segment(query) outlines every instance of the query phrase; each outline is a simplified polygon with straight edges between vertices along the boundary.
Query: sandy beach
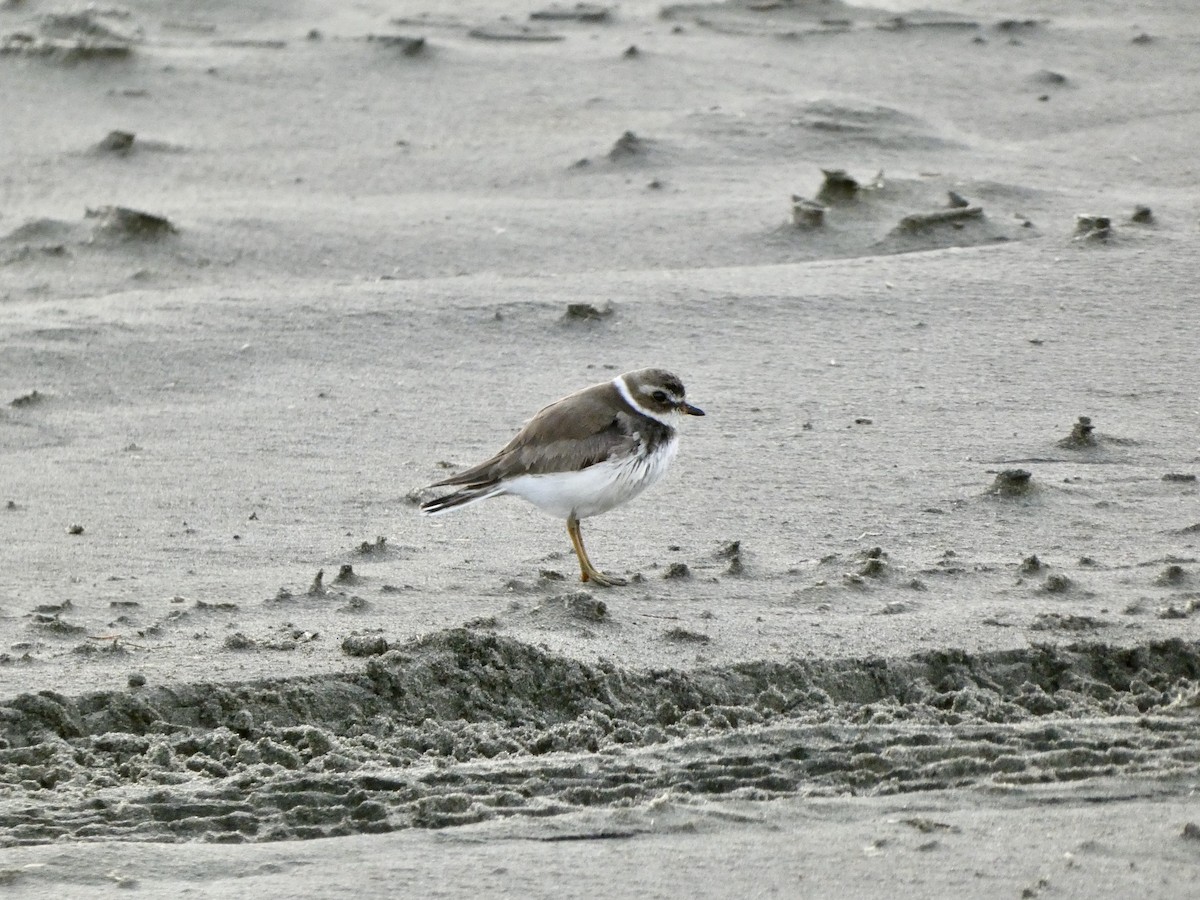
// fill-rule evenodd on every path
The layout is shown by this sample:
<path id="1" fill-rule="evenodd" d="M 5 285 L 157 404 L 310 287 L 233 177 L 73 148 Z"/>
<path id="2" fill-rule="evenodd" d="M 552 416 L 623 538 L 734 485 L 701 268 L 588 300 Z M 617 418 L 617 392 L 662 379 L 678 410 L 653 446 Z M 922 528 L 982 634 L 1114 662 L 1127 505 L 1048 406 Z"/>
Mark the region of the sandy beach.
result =
<path id="1" fill-rule="evenodd" d="M 119 6 L 0 2 L 0 799 L 0 885 L 13 897 L 199 896 L 794 897 L 1190 897 L 1200 866 L 1200 311 L 1194 296 L 1200 271 L 1200 25 L 1189 2 L 793 2 L 567 4 L 136 2 Z M 417 514 L 430 484 L 492 455 L 542 405 L 643 365 L 670 368 L 707 415 L 689 423 L 668 477 L 637 500 L 584 524 L 591 558 L 632 583 L 607 590 L 582 582 L 562 523 L 515 499 L 492 500 L 434 520 Z"/>

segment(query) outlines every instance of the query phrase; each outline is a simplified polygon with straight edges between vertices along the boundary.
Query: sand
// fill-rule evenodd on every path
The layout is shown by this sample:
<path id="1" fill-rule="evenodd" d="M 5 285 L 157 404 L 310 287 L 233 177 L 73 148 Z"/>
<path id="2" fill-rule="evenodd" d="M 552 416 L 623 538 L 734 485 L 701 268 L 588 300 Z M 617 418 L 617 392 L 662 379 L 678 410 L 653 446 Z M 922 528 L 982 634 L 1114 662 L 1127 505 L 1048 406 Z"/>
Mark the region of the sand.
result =
<path id="1" fill-rule="evenodd" d="M 0 798 L 0 882 L 9 896 L 682 896 L 1189 897 L 1200 860 L 1200 384 L 1195 142 L 1200 130 L 1199 27 L 1189 3 L 974 2 L 627 4 L 606 8 L 475 3 L 137 4 L 85 9 L 29 0 L 0 4 Z M 668 479 L 631 504 L 583 525 L 593 561 L 633 582 L 608 591 L 580 583 L 563 525 L 512 499 L 430 521 L 416 514 L 427 485 L 494 452 L 534 410 L 566 392 L 646 364 L 672 368 L 708 415 L 689 424 Z"/>

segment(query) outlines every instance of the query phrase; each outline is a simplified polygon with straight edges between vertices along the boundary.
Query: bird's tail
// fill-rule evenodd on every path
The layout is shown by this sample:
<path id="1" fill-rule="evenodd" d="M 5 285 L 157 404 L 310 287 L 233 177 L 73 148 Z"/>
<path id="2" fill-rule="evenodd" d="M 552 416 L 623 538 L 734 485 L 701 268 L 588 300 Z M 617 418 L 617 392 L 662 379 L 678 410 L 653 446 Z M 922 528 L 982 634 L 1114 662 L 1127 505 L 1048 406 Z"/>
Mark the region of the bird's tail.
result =
<path id="1" fill-rule="evenodd" d="M 482 485 L 465 487 L 450 494 L 420 504 L 420 512 L 424 515 L 437 515 L 483 500 L 502 494 L 505 490 L 500 486 L 493 483 Z"/>

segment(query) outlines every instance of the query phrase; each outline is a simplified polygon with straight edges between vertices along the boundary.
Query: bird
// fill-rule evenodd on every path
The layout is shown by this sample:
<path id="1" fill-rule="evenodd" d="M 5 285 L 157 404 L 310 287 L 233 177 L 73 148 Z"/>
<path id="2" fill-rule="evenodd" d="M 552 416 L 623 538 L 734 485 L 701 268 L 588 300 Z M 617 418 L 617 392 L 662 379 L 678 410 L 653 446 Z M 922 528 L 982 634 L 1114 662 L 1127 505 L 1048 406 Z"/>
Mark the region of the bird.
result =
<path id="1" fill-rule="evenodd" d="M 690 417 L 705 416 L 703 410 L 687 402 L 683 383 L 677 376 L 661 368 L 643 368 L 582 389 L 553 402 L 536 413 L 496 455 L 466 470 L 429 486 L 457 488 L 452 492 L 420 504 L 421 514 L 435 516 L 493 497 L 508 495 L 520 497 L 550 515 L 563 519 L 581 570 L 581 581 L 604 587 L 625 585 L 628 580 L 601 572 L 592 564 L 583 543 L 580 522 L 628 502 L 661 479 L 677 452 L 679 426 Z"/>

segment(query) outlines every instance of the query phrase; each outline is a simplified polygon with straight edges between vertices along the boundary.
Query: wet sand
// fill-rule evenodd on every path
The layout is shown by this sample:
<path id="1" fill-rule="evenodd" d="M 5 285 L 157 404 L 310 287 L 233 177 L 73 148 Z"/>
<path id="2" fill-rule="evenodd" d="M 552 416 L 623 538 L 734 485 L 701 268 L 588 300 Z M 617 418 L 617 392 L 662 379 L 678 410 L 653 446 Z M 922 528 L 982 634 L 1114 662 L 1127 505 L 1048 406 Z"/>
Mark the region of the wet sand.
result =
<path id="1" fill-rule="evenodd" d="M 724 896 L 753 882 L 763 895 L 948 896 L 1186 895 L 1200 850 L 1194 801 L 1200 755 L 1200 380 L 1196 367 L 1195 24 L 1185 3 L 1118 12 L 1069 4 L 943 4 L 936 13 L 823 4 L 623 5 L 604 16 L 549 16 L 490 0 L 464 6 L 307 4 L 301 11 L 144 3 L 71 17 L 36 1 L 0 7 L 0 120 L 19 123 L 0 155 L 0 565 L 0 880 L 14 896 L 271 892 L 303 896 L 443 894 Z M 647 364 L 672 368 L 708 415 L 688 428 L 668 479 L 635 502 L 584 525 L 593 560 L 634 583 L 611 591 L 581 585 L 563 526 L 518 501 L 493 501 L 436 521 L 416 515 L 427 485 L 494 452 L 536 408 L 568 391 Z"/>

